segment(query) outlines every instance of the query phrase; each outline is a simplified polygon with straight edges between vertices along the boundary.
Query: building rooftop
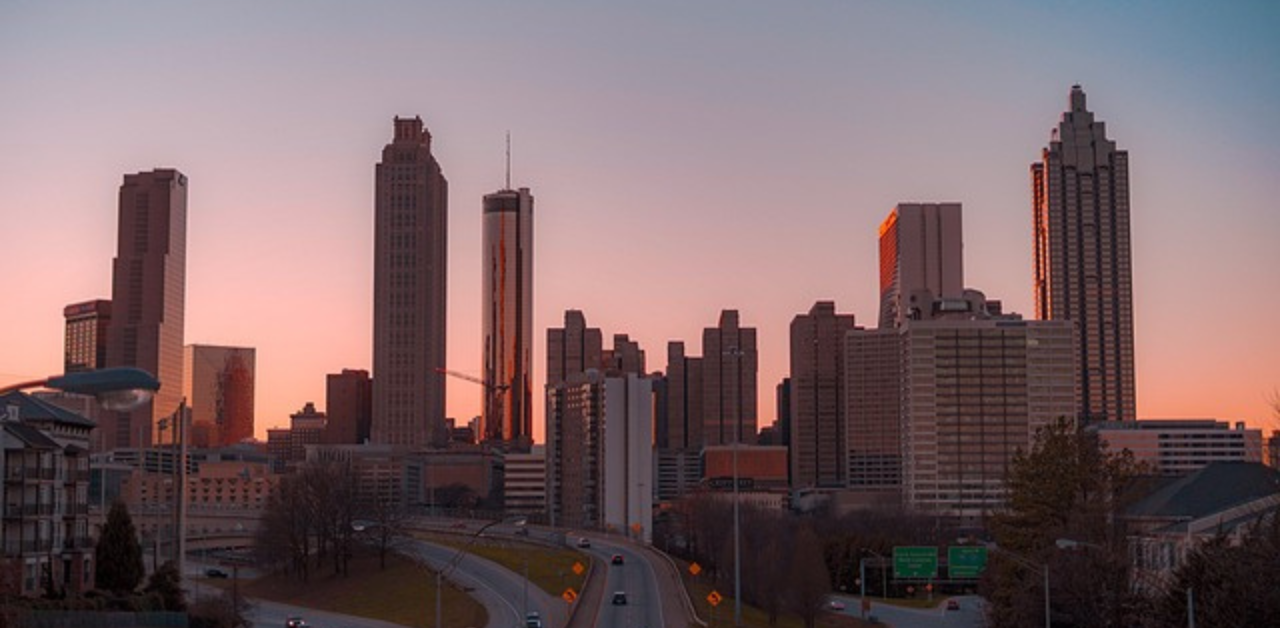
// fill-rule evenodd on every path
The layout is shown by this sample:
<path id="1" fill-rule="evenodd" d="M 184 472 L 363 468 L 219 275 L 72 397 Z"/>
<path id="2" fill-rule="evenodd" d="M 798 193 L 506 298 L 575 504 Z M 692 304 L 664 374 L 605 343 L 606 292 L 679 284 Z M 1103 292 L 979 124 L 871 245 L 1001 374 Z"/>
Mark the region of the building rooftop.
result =
<path id="1" fill-rule="evenodd" d="M 1280 471 L 1253 462 L 1214 462 L 1187 476 L 1159 483 L 1157 488 L 1126 509 L 1128 516 L 1142 518 L 1194 519 L 1220 512 L 1262 498 L 1280 493 Z"/>

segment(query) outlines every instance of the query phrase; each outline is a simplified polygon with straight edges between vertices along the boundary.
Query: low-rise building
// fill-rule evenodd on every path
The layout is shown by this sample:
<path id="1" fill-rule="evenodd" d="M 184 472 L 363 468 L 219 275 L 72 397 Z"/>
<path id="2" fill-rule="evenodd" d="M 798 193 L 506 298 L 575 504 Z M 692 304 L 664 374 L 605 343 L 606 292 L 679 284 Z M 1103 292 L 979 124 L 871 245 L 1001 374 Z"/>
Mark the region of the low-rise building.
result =
<path id="1" fill-rule="evenodd" d="M 1091 426 L 1111 451 L 1130 450 L 1137 461 L 1145 463 L 1158 475 L 1177 476 L 1194 472 L 1213 462 L 1262 462 L 1262 430 L 1247 428 L 1243 421 L 1232 427 L 1228 422 L 1209 419 L 1145 420 L 1101 423 Z"/>
<path id="2" fill-rule="evenodd" d="M 528 453 L 510 452 L 504 454 L 504 510 L 507 515 L 523 515 L 536 522 L 543 522 L 546 518 L 547 503 L 546 498 L 546 445 L 534 445 Z"/>

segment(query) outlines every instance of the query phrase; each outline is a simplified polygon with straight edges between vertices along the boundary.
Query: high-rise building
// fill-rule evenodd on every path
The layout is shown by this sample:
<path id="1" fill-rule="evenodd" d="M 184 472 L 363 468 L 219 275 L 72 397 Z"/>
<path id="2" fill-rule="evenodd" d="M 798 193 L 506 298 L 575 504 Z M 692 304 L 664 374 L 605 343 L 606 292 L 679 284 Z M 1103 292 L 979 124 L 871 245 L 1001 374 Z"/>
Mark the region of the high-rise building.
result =
<path id="1" fill-rule="evenodd" d="M 369 440 L 372 408 L 372 382 L 367 371 L 363 370 L 344 369 L 339 373 L 326 375 L 326 407 L 327 421 L 322 441 L 326 444 L 336 445 L 365 443 Z"/>
<path id="2" fill-rule="evenodd" d="M 671 340 L 668 344 L 668 354 L 666 374 L 666 385 L 665 440 L 660 440 L 658 444 L 659 449 L 696 452 L 701 449 L 703 441 L 703 430 L 702 357 L 686 356 L 684 342 Z"/>
<path id="3" fill-rule="evenodd" d="M 583 373 L 590 369 L 601 369 L 603 365 L 602 334 L 600 329 L 587 327 L 583 313 L 578 310 L 565 310 L 564 328 L 549 328 L 547 334 L 547 362 L 546 385 L 550 387 L 565 381 L 572 375 Z"/>
<path id="4" fill-rule="evenodd" d="M 65 328 L 65 345 L 64 372 L 68 373 L 98 369 L 106 366 L 108 330 L 111 318 L 111 301 L 100 299 L 68 305 L 64 308 Z"/>
<path id="5" fill-rule="evenodd" d="M 624 374 L 629 373 L 646 376 L 645 352 L 640 347 L 637 341 L 632 341 L 627 334 L 613 334 L 613 348 L 603 352 L 603 366 L 605 371 L 614 374 Z"/>
<path id="6" fill-rule="evenodd" d="M 254 437 L 254 415 L 255 349 L 249 348 L 203 345 L 187 345 L 184 350 L 184 365 L 183 394 L 191 411 L 192 445 L 198 447 L 214 447 L 232 445 Z"/>
<path id="7" fill-rule="evenodd" d="M 846 332 L 854 328 L 855 323 L 853 314 L 837 314 L 834 302 L 818 301 L 807 314 L 797 315 L 792 321 L 790 329 L 790 439 L 789 474 L 793 488 L 844 488 L 848 478 L 846 415 L 844 404 L 845 381 L 844 340 Z"/>
<path id="8" fill-rule="evenodd" d="M 187 198 L 188 178 L 173 168 L 125 175 L 119 194 L 118 249 L 113 264 L 112 316 L 108 331 L 107 366 L 135 366 L 154 374 L 162 385 L 151 401 L 130 412 L 103 412 L 101 428 L 103 432 L 102 447 L 107 450 L 125 447 L 146 447 L 161 441 L 160 420 L 174 415 L 182 401 Z M 174 430 L 165 433 L 168 442 L 173 440 Z"/>
<path id="9" fill-rule="evenodd" d="M 844 342 L 846 393 L 848 483 L 851 490 L 867 495 L 871 501 L 898 501 L 902 482 L 902 419 L 901 412 L 902 342 L 899 329 L 887 328 L 870 329 L 856 328 L 847 332 Z"/>
<path id="10" fill-rule="evenodd" d="M 415 446 L 442 445 L 445 441 L 445 387 L 441 371 L 446 365 L 447 182 L 431 150 L 431 137 L 419 117 L 394 119 L 394 140 L 385 146 L 376 168 L 374 293 L 373 410 L 370 441 L 380 444 Z"/>
<path id="11" fill-rule="evenodd" d="M 485 196 L 483 202 L 483 361 L 485 393 L 480 439 L 526 450 L 532 443 L 533 256 L 533 198 L 527 187 L 515 191 L 506 189 Z"/>
<path id="12" fill-rule="evenodd" d="M 1070 320 L 1078 326 L 1083 405 L 1078 414 L 1087 421 L 1130 421 L 1136 419 L 1128 154 L 1107 138 L 1105 126 L 1086 107 L 1085 94 L 1078 84 L 1071 89 L 1068 107 L 1038 162 L 1031 164 L 1034 219 L 1034 287 L 1037 318 L 1044 320 Z"/>
<path id="13" fill-rule="evenodd" d="M 757 389 L 758 359 L 755 328 L 741 327 L 737 310 L 723 310 L 717 327 L 704 329 L 702 366 L 703 374 L 703 446 L 737 443 L 754 444 L 757 433 Z"/>
<path id="14" fill-rule="evenodd" d="M 930 304 L 913 302 L 920 290 L 928 290 L 937 299 L 959 298 L 963 291 L 963 271 L 961 209 L 960 203 L 903 203 L 896 206 L 882 223 L 879 230 L 880 282 L 881 304 L 879 326 L 883 328 L 897 327 L 905 320 L 919 315 L 919 309 Z"/>

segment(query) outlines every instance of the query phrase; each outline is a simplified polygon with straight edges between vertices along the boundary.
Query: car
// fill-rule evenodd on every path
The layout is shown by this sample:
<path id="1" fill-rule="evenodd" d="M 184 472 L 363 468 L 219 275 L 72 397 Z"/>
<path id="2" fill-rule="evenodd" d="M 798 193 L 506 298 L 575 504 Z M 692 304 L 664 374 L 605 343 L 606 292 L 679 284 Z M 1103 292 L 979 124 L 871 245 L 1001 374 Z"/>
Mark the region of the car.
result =
<path id="1" fill-rule="evenodd" d="M 227 573 L 221 569 L 215 568 L 207 568 L 204 573 L 206 577 L 216 579 L 225 579 L 229 577 Z"/>
<path id="2" fill-rule="evenodd" d="M 540 618 L 528 618 L 525 622 L 525 628 L 544 628 L 543 623 Z"/>
<path id="3" fill-rule="evenodd" d="M 529 529 L 525 527 L 521 527 L 516 530 L 515 535 L 520 536 L 528 537 L 530 534 Z"/>
<path id="4" fill-rule="evenodd" d="M 540 619 L 540 614 L 537 610 L 527 612 L 526 616 L 526 620 L 536 619 Z"/>
<path id="5" fill-rule="evenodd" d="M 624 559 L 621 554 L 613 554 L 611 560 L 611 565 L 624 565 Z"/>
<path id="6" fill-rule="evenodd" d="M 625 592 L 621 591 L 617 591 L 613 593 L 612 600 L 612 605 L 627 605 L 627 597 Z"/>
<path id="7" fill-rule="evenodd" d="M 951 611 L 960 610 L 960 606 L 957 600 L 953 599 L 949 599 L 946 604 L 946 610 Z"/>
<path id="8" fill-rule="evenodd" d="M 827 609 L 831 611 L 842 611 L 846 610 L 846 604 L 838 600 L 830 600 L 827 605 Z"/>
<path id="9" fill-rule="evenodd" d="M 591 543 L 589 539 L 585 537 L 580 537 L 577 542 L 577 547 L 582 548 L 591 548 Z"/>
<path id="10" fill-rule="evenodd" d="M 308 628 L 307 622 L 302 618 L 298 616 L 291 616 L 286 619 L 285 628 Z"/>

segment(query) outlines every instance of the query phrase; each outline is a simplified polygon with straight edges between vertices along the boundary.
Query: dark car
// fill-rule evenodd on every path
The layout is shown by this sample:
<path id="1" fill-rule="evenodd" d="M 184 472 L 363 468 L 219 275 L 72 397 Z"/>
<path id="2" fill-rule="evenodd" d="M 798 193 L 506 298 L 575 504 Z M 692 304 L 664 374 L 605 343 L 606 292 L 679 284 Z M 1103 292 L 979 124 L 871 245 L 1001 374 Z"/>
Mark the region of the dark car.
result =
<path id="1" fill-rule="evenodd" d="M 616 565 L 624 565 L 624 559 L 621 554 L 613 554 L 611 560 L 611 564 Z"/>
<path id="2" fill-rule="evenodd" d="M 957 600 L 949 599 L 946 604 L 946 610 L 951 611 L 960 610 L 960 606 Z"/>
<path id="3" fill-rule="evenodd" d="M 612 601 L 612 605 L 627 605 L 627 597 L 625 592 L 619 591 L 613 592 Z"/>
<path id="4" fill-rule="evenodd" d="M 205 576 L 209 578 L 220 579 L 224 579 L 230 576 L 224 571 L 220 569 L 216 568 L 209 568 L 204 571 Z"/>
<path id="5" fill-rule="evenodd" d="M 287 628 L 308 628 L 308 624 L 303 618 L 296 616 L 291 616 L 286 619 L 285 626 Z"/>

